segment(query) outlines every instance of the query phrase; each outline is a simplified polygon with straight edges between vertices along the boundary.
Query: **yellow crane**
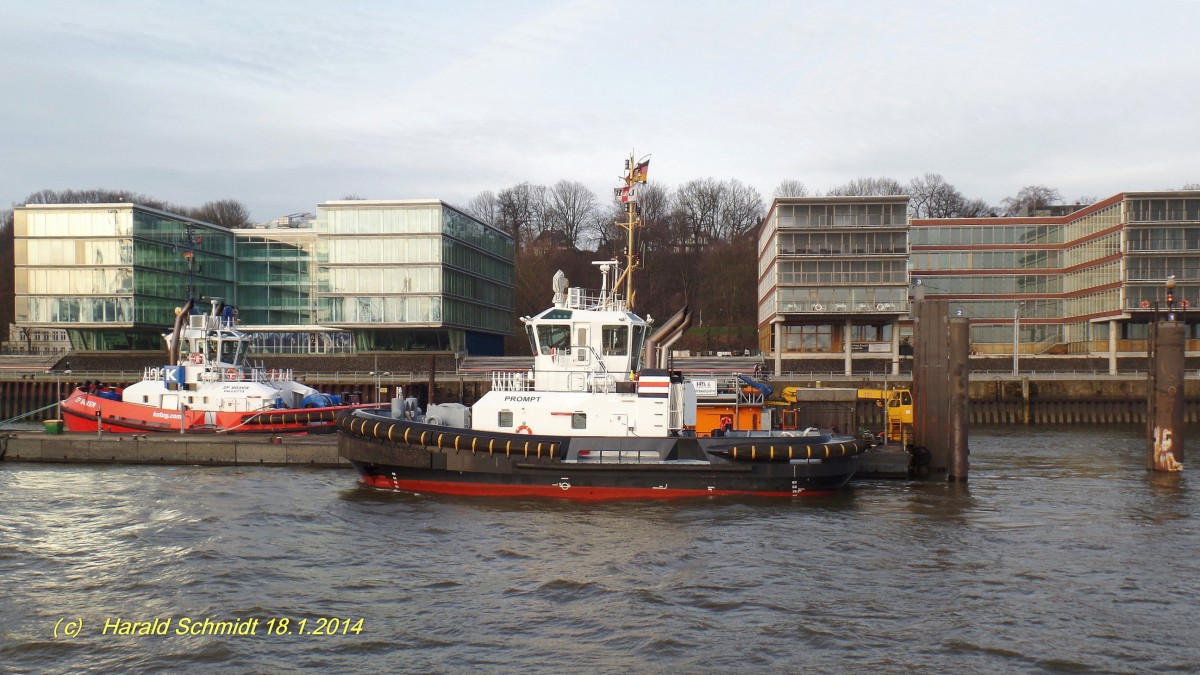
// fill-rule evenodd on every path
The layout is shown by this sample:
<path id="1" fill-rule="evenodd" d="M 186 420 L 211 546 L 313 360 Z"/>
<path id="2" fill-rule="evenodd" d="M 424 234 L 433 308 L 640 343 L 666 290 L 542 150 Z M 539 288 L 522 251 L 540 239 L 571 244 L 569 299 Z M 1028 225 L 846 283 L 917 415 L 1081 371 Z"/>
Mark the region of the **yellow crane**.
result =
<path id="1" fill-rule="evenodd" d="M 913 398 L 910 388 L 895 388 L 877 389 L 859 388 L 856 396 L 860 400 L 872 400 L 885 411 L 885 439 L 890 442 L 912 443 L 913 437 Z M 797 404 L 798 400 L 797 391 L 801 388 L 795 387 L 786 387 L 780 392 L 785 405 Z M 795 411 L 783 410 L 784 427 L 789 428 L 786 423 L 791 422 L 794 428 L 795 422 Z"/>
<path id="2" fill-rule="evenodd" d="M 858 389 L 858 398 L 872 400 L 885 409 L 886 425 L 885 429 L 887 442 L 903 442 L 907 443 L 912 441 L 913 415 L 913 397 L 911 391 L 906 388 L 893 388 L 891 389 Z"/>

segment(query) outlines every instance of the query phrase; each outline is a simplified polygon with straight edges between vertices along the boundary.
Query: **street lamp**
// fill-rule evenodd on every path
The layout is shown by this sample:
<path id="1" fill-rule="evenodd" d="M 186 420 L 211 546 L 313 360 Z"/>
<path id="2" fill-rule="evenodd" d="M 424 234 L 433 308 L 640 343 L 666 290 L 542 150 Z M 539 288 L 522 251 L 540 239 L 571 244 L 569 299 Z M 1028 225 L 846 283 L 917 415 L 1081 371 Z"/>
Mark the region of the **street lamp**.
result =
<path id="1" fill-rule="evenodd" d="M 1167 321 L 1175 321 L 1174 308 L 1174 290 L 1176 283 L 1176 279 L 1175 275 L 1168 275 L 1165 282 L 1167 308 L 1168 310 Z"/>
<path id="2" fill-rule="evenodd" d="M 69 367 L 69 361 L 65 370 L 56 372 L 56 398 L 58 402 L 56 412 L 56 419 L 61 420 L 63 419 L 61 404 L 62 397 L 61 394 L 61 378 L 64 374 L 68 379 L 68 385 L 70 385 L 70 379 L 72 375 L 72 371 Z"/>
<path id="3" fill-rule="evenodd" d="M 378 404 L 381 392 L 382 394 L 381 383 L 381 378 L 391 376 L 391 373 L 387 371 L 383 372 L 376 371 L 372 371 L 368 374 L 375 378 L 375 385 L 374 402 Z"/>
<path id="4" fill-rule="evenodd" d="M 1013 361 L 1012 368 L 1012 374 L 1014 378 L 1018 375 L 1019 367 L 1019 322 L 1020 314 L 1025 305 L 1024 301 L 1019 302 L 1014 310 L 1013 327 L 1013 350 L 1012 357 Z"/>

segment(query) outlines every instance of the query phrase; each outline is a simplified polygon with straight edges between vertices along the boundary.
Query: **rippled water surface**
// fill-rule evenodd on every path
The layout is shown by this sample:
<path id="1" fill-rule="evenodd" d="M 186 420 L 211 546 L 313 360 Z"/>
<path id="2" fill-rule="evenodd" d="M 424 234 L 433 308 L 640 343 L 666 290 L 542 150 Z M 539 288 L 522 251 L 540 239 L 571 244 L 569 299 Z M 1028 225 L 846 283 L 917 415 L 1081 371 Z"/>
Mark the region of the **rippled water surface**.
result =
<path id="1" fill-rule="evenodd" d="M 0 670 L 23 672 L 185 670 L 382 672 L 387 671 L 663 672 L 796 671 L 820 672 L 1137 671 L 1200 671 L 1200 482 L 1194 467 L 1179 476 L 1155 477 L 1144 471 L 1144 444 L 1138 429 L 988 428 L 971 429 L 972 471 L 968 486 L 902 481 L 860 481 L 838 496 L 788 501 L 739 500 L 586 504 L 393 494 L 359 488 L 351 471 L 267 468 L 0 464 Z M 177 635 L 183 619 L 260 620 L 254 635 Z M 168 635 L 102 635 L 104 623 L 171 619 Z M 344 635 L 297 635 L 301 619 L 309 632 L 328 617 L 355 621 Z M 267 634 L 267 620 L 289 618 L 288 635 Z M 1200 464 L 1200 444 L 1187 447 L 1191 467 Z"/>

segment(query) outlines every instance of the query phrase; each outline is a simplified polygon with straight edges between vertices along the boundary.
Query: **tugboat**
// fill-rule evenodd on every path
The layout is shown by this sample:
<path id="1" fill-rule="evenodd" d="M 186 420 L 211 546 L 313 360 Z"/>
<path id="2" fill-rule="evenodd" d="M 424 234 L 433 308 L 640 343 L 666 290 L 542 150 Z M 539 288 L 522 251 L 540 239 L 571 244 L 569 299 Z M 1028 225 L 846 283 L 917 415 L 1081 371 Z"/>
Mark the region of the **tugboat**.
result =
<path id="1" fill-rule="evenodd" d="M 690 325 L 691 312 L 685 307 L 651 334 L 649 322 L 633 312 L 622 285 L 631 290 L 631 271 L 637 267 L 632 241 L 638 218 L 632 204 L 638 184 L 645 182 L 647 161 L 635 163 L 630 156 L 621 196 L 627 197 L 628 263 L 623 271 L 616 260 L 597 262 L 603 283 L 598 291 L 570 287 L 561 270 L 553 277 L 553 305 L 534 317 L 522 317 L 535 359 L 531 371 L 492 373 L 491 390 L 470 407 L 455 403 L 430 405 L 423 411 L 415 398 L 393 400 L 390 412 L 357 410 L 339 417 L 339 452 L 353 464 L 365 485 L 389 490 L 451 494 L 603 500 L 742 495 L 793 497 L 827 493 L 841 488 L 854 474 L 859 455 L 873 445 L 869 439 L 835 435 L 814 429 L 799 431 L 697 429 L 697 395 L 695 385 L 667 368 L 669 348 Z"/>
<path id="2" fill-rule="evenodd" d="M 291 369 L 263 369 L 249 366 L 243 362 L 251 336 L 237 329 L 234 308 L 214 297 L 209 313 L 193 313 L 193 299 L 177 312 L 174 330 L 167 337 L 170 364 L 145 369 L 142 380 L 120 390 L 91 384 L 76 389 L 60 404 L 68 431 L 148 432 L 153 431 L 184 433 L 314 433 L 335 431 L 337 414 L 362 406 L 343 404 L 340 397 L 326 394 L 294 381 Z"/>

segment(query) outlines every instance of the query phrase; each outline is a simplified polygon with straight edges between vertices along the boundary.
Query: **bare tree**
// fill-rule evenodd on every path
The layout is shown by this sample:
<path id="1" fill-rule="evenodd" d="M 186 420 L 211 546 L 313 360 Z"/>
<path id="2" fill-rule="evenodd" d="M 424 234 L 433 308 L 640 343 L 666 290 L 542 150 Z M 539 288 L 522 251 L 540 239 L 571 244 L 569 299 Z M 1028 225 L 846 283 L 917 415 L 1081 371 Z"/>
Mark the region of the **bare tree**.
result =
<path id="1" fill-rule="evenodd" d="M 532 241 L 543 231 L 546 208 L 546 187 L 525 182 L 504 190 L 497 195 L 498 217 L 495 224 L 501 229 L 511 234 L 518 249 Z"/>
<path id="2" fill-rule="evenodd" d="M 809 196 L 809 191 L 806 185 L 801 181 L 793 179 L 789 179 L 781 182 L 776 188 L 773 195 L 775 198 L 798 197 Z"/>
<path id="3" fill-rule="evenodd" d="M 1005 215 L 1012 216 L 1027 214 L 1039 209 L 1063 202 L 1059 190 L 1041 185 L 1030 185 L 1022 188 L 1016 196 L 1004 199 L 1001 205 Z"/>
<path id="4" fill-rule="evenodd" d="M 725 187 L 723 208 L 719 224 L 718 238 L 725 241 L 732 241 L 754 230 L 762 220 L 765 209 L 762 197 L 753 187 L 746 185 L 735 179 L 722 183 Z"/>
<path id="5" fill-rule="evenodd" d="M 957 216 L 961 212 L 965 197 L 939 174 L 927 173 L 922 176 L 912 179 L 909 184 L 908 193 L 910 197 L 909 206 L 910 215 L 915 218 L 944 218 Z"/>
<path id="6" fill-rule="evenodd" d="M 674 211 L 672 193 L 659 184 L 648 183 L 639 186 L 636 206 L 642 223 L 640 238 L 644 248 L 649 251 L 665 250 L 673 244 L 672 238 Z"/>
<path id="7" fill-rule="evenodd" d="M 907 193 L 904 186 L 894 179 L 886 177 L 862 177 L 830 189 L 827 194 L 833 196 L 882 196 L 903 195 Z"/>
<path id="8" fill-rule="evenodd" d="M 482 191 L 468 202 L 464 210 L 469 214 L 490 225 L 497 222 L 499 211 L 498 200 L 496 194 L 491 191 Z"/>
<path id="9" fill-rule="evenodd" d="M 186 214 L 195 219 L 232 229 L 248 227 L 251 223 L 249 211 L 246 206 L 237 200 L 229 199 L 210 201 Z"/>
<path id="10" fill-rule="evenodd" d="M 974 217 L 995 217 L 997 214 L 997 210 L 982 199 L 972 199 L 970 200 L 964 200 L 960 207 L 957 217 L 963 217 L 967 218 Z"/>
<path id="11" fill-rule="evenodd" d="M 232 199 L 210 201 L 199 207 L 183 207 L 132 191 L 96 188 L 81 190 L 40 190 L 29 195 L 23 203 L 30 204 L 77 204 L 130 203 L 192 218 L 229 228 L 247 227 L 251 224 L 249 212 L 246 206 L 239 201 Z"/>
<path id="12" fill-rule="evenodd" d="M 686 244 L 703 245 L 716 241 L 730 241 L 754 229 L 761 220 L 765 208 L 761 195 L 753 188 L 735 179 L 720 181 L 710 178 L 690 181 L 678 189 L 675 202 L 679 225 L 687 232 Z"/>
<path id="13" fill-rule="evenodd" d="M 341 197 L 341 200 L 346 201 L 350 201 L 367 200 L 368 197 L 354 193 L 350 193 Z"/>
<path id="14" fill-rule="evenodd" d="M 1073 203 L 1082 207 L 1091 205 L 1097 203 L 1100 199 L 1096 196 L 1091 196 L 1085 195 L 1079 197 L 1075 199 Z"/>
<path id="15" fill-rule="evenodd" d="M 1180 190 L 1200 190 L 1200 183 L 1190 183 L 1184 185 Z"/>
<path id="16" fill-rule="evenodd" d="M 712 178 L 689 181 L 677 189 L 676 204 L 679 219 L 678 224 L 682 229 L 680 238 L 684 244 L 701 245 L 714 238 L 718 229 L 717 221 L 721 210 L 722 192 L 721 183 Z"/>
<path id="17" fill-rule="evenodd" d="M 189 209 L 128 190 L 115 190 L 103 188 L 79 190 L 70 189 L 58 191 L 45 189 L 30 194 L 23 203 L 30 204 L 87 204 L 110 203 L 132 203 L 167 212 L 186 215 Z"/>
<path id="18" fill-rule="evenodd" d="M 561 231 L 566 239 L 573 244 L 576 249 L 583 249 L 585 243 L 596 238 L 597 233 L 599 205 L 595 194 L 582 183 L 570 181 L 560 180 L 546 192 L 545 228 Z"/>

